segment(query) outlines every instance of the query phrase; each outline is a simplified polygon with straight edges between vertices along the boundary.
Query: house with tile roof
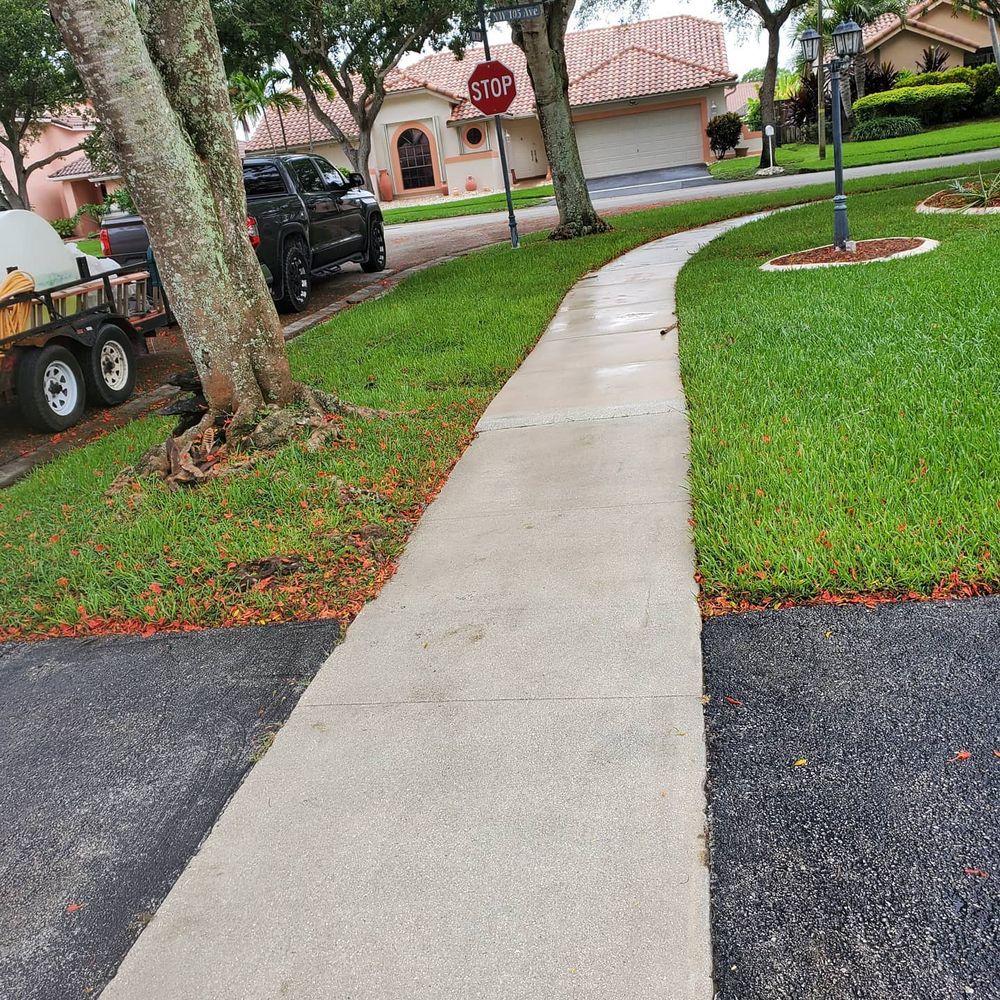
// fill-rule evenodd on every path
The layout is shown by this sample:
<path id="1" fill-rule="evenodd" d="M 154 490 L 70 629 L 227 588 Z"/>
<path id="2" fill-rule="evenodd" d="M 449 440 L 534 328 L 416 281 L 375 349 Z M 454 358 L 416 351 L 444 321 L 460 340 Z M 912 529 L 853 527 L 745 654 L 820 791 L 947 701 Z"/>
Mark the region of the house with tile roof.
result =
<path id="1" fill-rule="evenodd" d="M 936 45 L 948 54 L 947 67 L 980 65 L 994 60 L 988 23 L 985 17 L 974 18 L 967 10 L 955 11 L 951 0 L 921 0 L 908 8 L 905 24 L 894 14 L 884 14 L 863 29 L 865 51 L 869 61 L 877 63 L 890 63 L 897 69 L 915 69 L 925 49 Z"/>
<path id="2" fill-rule="evenodd" d="M 722 24 L 715 21 L 684 15 L 568 33 L 566 43 L 570 103 L 585 174 L 590 178 L 706 162 L 711 157 L 704 130 L 709 118 L 726 109 L 726 88 L 736 80 L 729 68 Z M 482 47 L 469 47 L 461 60 L 448 51 L 428 55 L 387 77 L 387 95 L 373 131 L 370 169 L 374 188 L 387 198 L 497 190 L 503 186 L 494 121 L 484 117 L 467 99 L 467 78 L 483 56 Z M 549 170 L 524 55 L 510 43 L 491 46 L 491 56 L 506 64 L 516 77 L 517 97 L 502 121 L 510 170 L 515 181 L 545 177 Z M 278 116 L 272 111 L 254 132 L 246 154 L 286 149 L 319 153 L 338 166 L 349 168 L 348 155 L 307 108 Z M 321 99 L 327 112 L 352 142 L 357 140 L 357 128 L 342 101 Z"/>
<path id="3" fill-rule="evenodd" d="M 62 114 L 54 115 L 39 122 L 28 143 L 25 162 L 29 164 L 51 157 L 52 161 L 32 173 L 27 181 L 28 195 L 33 210 L 48 220 L 73 216 L 80 204 L 92 204 L 102 200 L 101 182 L 92 177 L 79 175 L 79 170 L 67 175 L 66 170 L 84 160 L 77 148 L 93 131 L 94 123 L 91 117 L 73 110 Z M 8 150 L 0 145 L 0 168 L 9 179 L 13 179 L 13 164 Z M 62 151 L 66 151 L 66 156 L 57 156 Z"/>

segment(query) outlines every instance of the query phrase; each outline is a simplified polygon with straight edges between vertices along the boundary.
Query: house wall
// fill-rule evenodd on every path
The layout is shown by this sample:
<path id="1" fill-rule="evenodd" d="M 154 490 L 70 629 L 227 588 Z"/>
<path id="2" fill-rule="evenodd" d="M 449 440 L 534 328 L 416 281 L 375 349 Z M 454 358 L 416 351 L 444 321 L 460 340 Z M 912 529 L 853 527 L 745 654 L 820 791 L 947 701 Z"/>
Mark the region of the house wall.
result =
<path id="1" fill-rule="evenodd" d="M 452 148 L 457 148 L 458 152 L 446 157 L 446 174 L 448 194 L 461 195 L 470 191 L 470 178 L 475 186 L 471 190 L 482 192 L 491 192 L 503 189 L 503 177 L 499 157 L 495 126 L 492 121 L 476 120 L 451 126 L 448 131 L 453 133 L 455 141 Z M 466 133 L 474 126 L 483 132 L 484 141 L 475 148 L 465 140 Z"/>
<path id="2" fill-rule="evenodd" d="M 915 69 L 922 56 L 923 50 L 932 45 L 937 45 L 948 53 L 947 68 L 963 65 L 967 50 L 956 44 L 921 34 L 905 26 L 899 32 L 876 47 L 868 54 L 877 62 L 890 62 L 898 69 Z M 976 49 L 987 47 L 991 44 L 988 24 L 985 18 L 973 20 L 966 12 L 955 16 L 950 5 L 943 3 L 929 11 L 913 22 L 914 28 L 926 24 L 968 41 L 969 48 Z"/>
<path id="3" fill-rule="evenodd" d="M 889 62 L 897 69 L 906 69 L 915 70 L 922 58 L 923 50 L 932 45 L 936 45 L 948 53 L 947 68 L 963 65 L 965 53 L 960 47 L 943 42 L 937 42 L 926 36 L 903 30 L 876 48 L 874 58 L 877 63 Z"/>
<path id="4" fill-rule="evenodd" d="M 34 172 L 28 179 L 28 194 L 32 210 L 48 220 L 70 216 L 76 210 L 68 208 L 63 191 L 64 185 L 48 180 L 49 176 L 69 162 L 67 158 L 60 158 Z M 85 138 L 87 131 L 74 131 L 51 124 L 46 124 L 37 138 L 29 147 L 26 160 L 28 164 L 64 149 L 72 148 Z M 0 168 L 13 183 L 13 160 L 5 147 L 0 147 Z"/>
<path id="5" fill-rule="evenodd" d="M 447 157 L 461 154 L 459 135 L 446 125 L 451 113 L 451 103 L 447 98 L 428 91 L 388 95 L 376 121 L 372 137 L 374 162 L 377 171 L 387 170 L 392 183 L 396 197 L 448 192 L 446 162 Z M 419 127 L 428 134 L 434 164 L 435 184 L 427 188 L 404 190 L 394 147 L 399 134 L 408 127 Z"/>
<path id="6" fill-rule="evenodd" d="M 966 13 L 955 15 L 950 4 L 944 3 L 923 14 L 915 23 L 919 24 L 927 24 L 968 41 L 977 48 L 990 45 L 990 34 L 987 20 L 983 17 L 974 20 Z"/>

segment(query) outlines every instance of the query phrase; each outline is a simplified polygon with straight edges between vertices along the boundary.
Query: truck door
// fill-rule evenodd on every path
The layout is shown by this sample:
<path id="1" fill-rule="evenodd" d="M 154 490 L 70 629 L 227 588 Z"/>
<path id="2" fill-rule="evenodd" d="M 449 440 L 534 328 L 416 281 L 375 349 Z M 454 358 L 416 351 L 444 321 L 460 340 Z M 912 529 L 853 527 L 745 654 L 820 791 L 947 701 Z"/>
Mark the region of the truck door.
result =
<path id="1" fill-rule="evenodd" d="M 337 201 L 340 209 L 340 217 L 338 229 L 338 246 L 335 257 L 340 260 L 362 251 L 366 243 L 366 222 L 361 207 L 361 200 L 352 196 L 350 185 L 339 171 L 321 156 L 313 156 L 315 161 L 327 184 L 328 188 Z"/>
<path id="2" fill-rule="evenodd" d="M 308 216 L 313 263 L 313 267 L 320 267 L 337 258 L 339 254 L 338 246 L 340 242 L 341 210 L 336 197 L 329 189 L 316 164 L 310 157 L 301 156 L 288 159 L 288 166 L 294 177 Z"/>

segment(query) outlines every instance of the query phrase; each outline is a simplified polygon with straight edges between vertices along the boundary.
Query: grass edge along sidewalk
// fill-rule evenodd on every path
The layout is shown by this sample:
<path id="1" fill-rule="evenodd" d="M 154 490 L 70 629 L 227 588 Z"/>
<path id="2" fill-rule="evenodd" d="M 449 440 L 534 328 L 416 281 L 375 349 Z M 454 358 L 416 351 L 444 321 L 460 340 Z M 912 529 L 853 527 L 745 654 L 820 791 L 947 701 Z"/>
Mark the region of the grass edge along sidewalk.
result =
<path id="1" fill-rule="evenodd" d="M 159 417 L 139 420 L 50 463 L 0 495 L 0 638 L 95 634 L 323 618 L 349 621 L 390 575 L 410 531 L 470 439 L 478 416 L 541 335 L 565 293 L 582 275 L 634 247 L 671 233 L 769 208 L 830 197 L 826 184 L 803 189 L 681 203 L 616 216 L 613 233 L 576 241 L 552 243 L 537 234 L 514 256 L 501 244 L 409 277 L 393 292 L 314 328 L 289 346 L 295 375 L 353 401 L 393 412 L 391 420 L 343 420 L 341 441 L 314 454 L 294 446 L 261 458 L 250 472 L 178 493 L 147 481 L 110 498 L 104 492 L 117 472 L 168 431 L 169 422 Z M 854 192 L 904 186 L 968 172 L 955 169 L 858 180 L 849 186 Z"/>
<path id="2" fill-rule="evenodd" d="M 938 239 L 940 247 L 926 255 L 864 267 L 765 274 L 758 266 L 769 258 L 829 240 L 829 208 L 824 205 L 797 209 L 792 217 L 778 214 L 725 234 L 692 258 L 680 275 L 677 292 L 682 370 L 692 426 L 691 462 L 694 527 L 704 608 L 714 611 L 855 595 L 954 596 L 991 590 L 1000 582 L 1000 467 L 993 414 L 1000 383 L 996 365 L 1000 344 L 995 276 L 1000 267 L 1000 216 L 919 215 L 914 210 L 920 195 L 906 188 L 852 198 L 852 235 L 859 240 L 890 234 Z"/>

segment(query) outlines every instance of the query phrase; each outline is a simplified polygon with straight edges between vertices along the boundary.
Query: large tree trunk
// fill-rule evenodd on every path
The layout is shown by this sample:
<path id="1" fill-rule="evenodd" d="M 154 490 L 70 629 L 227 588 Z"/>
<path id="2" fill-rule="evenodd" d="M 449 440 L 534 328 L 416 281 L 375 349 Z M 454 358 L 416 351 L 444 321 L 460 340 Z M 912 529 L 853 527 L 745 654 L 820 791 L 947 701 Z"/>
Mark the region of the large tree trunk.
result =
<path id="1" fill-rule="evenodd" d="M 372 124 L 365 126 L 359 126 L 359 136 L 357 146 L 350 146 L 349 158 L 354 170 L 364 178 L 365 186 L 370 190 L 374 191 L 374 186 L 370 176 L 369 164 L 372 150 Z"/>
<path id="2" fill-rule="evenodd" d="M 565 56 L 565 35 L 575 0 L 550 0 L 542 17 L 513 23 L 513 40 L 525 54 L 528 72 L 533 87 L 544 146 L 552 172 L 555 195 L 560 218 L 559 226 L 549 235 L 553 239 L 565 239 L 604 232 L 611 227 L 596 213 L 587 187 L 572 121 L 568 91 L 568 73 Z"/>
<path id="3" fill-rule="evenodd" d="M 10 167 L 11 173 L 9 177 L 6 169 L 0 168 L 0 192 L 6 207 L 13 209 L 30 209 L 30 202 L 27 187 L 28 169 L 25 163 L 16 122 L 8 122 L 0 125 L 3 130 L 4 138 L 2 145 L 10 157 Z"/>
<path id="4" fill-rule="evenodd" d="M 130 0 L 51 0 L 51 11 L 62 31 L 97 112 L 114 141 L 124 179 L 148 227 L 162 278 L 198 372 L 212 414 L 235 413 L 234 427 L 250 427 L 266 403 L 288 405 L 302 392 L 291 378 L 281 327 L 257 259 L 247 238 L 246 202 L 217 34 L 207 0 L 138 0 L 134 12 Z"/>
<path id="5" fill-rule="evenodd" d="M 989 26 L 994 59 L 998 66 L 1000 66 L 1000 31 L 998 31 L 997 19 L 991 16 L 987 18 Z"/>
<path id="6" fill-rule="evenodd" d="M 865 96 L 866 92 L 867 62 L 866 55 L 863 53 L 854 58 L 855 99 L 859 100 Z"/>
<path id="7" fill-rule="evenodd" d="M 772 144 L 766 134 L 767 125 L 776 127 L 775 94 L 780 46 L 781 23 L 773 20 L 764 22 L 768 37 L 768 49 L 763 76 L 759 92 L 760 108 L 763 138 L 760 164 L 760 168 L 765 169 L 775 165 L 771 155 Z"/>

